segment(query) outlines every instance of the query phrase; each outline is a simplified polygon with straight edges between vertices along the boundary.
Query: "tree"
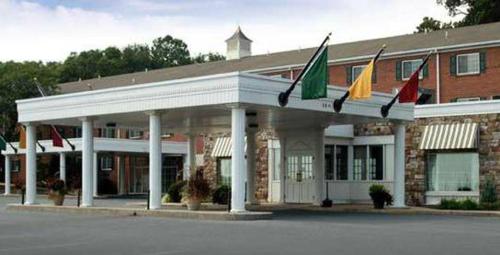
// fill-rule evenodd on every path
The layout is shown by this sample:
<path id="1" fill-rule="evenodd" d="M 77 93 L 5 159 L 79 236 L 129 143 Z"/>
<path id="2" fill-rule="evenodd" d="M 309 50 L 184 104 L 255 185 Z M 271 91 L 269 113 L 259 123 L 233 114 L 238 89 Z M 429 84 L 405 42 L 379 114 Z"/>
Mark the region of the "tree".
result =
<path id="1" fill-rule="evenodd" d="M 447 23 L 444 23 L 431 17 L 424 17 L 422 23 L 418 26 L 416 28 L 416 33 L 428 32 L 435 31 L 443 29 L 446 29 L 453 28 L 453 24 L 451 22 Z"/>
<path id="2" fill-rule="evenodd" d="M 195 57 L 192 59 L 194 63 L 201 63 L 219 61 L 227 59 L 222 55 L 218 53 L 213 53 L 211 52 L 207 54 L 199 54 Z"/>
<path id="3" fill-rule="evenodd" d="M 429 17 L 424 17 L 416 32 L 426 32 L 449 28 L 466 26 L 482 24 L 500 21 L 500 1 L 496 0 L 436 0 L 437 4 L 444 6 L 448 11 L 451 17 L 463 16 L 462 20 L 455 22 L 451 22 L 447 23 L 439 21 Z"/>
<path id="4" fill-rule="evenodd" d="M 155 69 L 182 65 L 191 64 L 192 62 L 189 51 L 187 48 L 187 44 L 185 44 L 182 40 L 174 38 L 168 34 L 167 36 L 161 37 L 154 39 L 153 44 L 151 51 L 153 64 L 153 68 Z"/>
<path id="5" fill-rule="evenodd" d="M 128 73 L 140 71 L 144 71 L 146 69 L 153 69 L 151 54 L 149 46 L 141 44 L 133 44 L 135 45 L 130 45 L 123 49 L 123 56 L 124 68 L 123 72 Z"/>
<path id="6" fill-rule="evenodd" d="M 457 24 L 460 26 L 465 26 L 481 24 L 489 23 L 493 22 L 500 21 L 500 2 L 497 0 L 437 0 L 437 3 L 444 6 L 448 11 L 450 16 L 454 17 L 459 15 L 463 15 L 465 17 Z"/>
<path id="7" fill-rule="evenodd" d="M 50 93 L 56 92 L 56 86 L 60 70 L 60 63 L 50 62 L 45 64 L 41 62 L 11 62 L 0 63 L 0 128 L 6 135 L 8 139 L 12 140 L 15 136 L 14 132 L 17 120 L 17 112 L 15 100 L 26 98 L 39 97 L 40 95 L 36 87 L 37 82 L 42 85 L 43 88 Z M 38 78 L 36 83 L 34 78 Z"/>

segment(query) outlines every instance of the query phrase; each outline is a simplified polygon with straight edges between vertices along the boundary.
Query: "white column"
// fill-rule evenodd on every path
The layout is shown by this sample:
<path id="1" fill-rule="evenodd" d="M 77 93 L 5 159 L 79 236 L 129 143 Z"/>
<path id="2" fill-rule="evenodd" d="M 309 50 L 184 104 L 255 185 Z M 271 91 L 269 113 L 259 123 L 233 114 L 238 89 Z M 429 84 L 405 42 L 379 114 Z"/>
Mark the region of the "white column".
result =
<path id="1" fill-rule="evenodd" d="M 405 207 L 405 146 L 405 123 L 395 123 L 395 149 L 394 147 L 395 154 L 395 162 L 394 167 L 395 171 L 394 176 L 394 207 Z"/>
<path id="2" fill-rule="evenodd" d="M 66 157 L 65 153 L 60 153 L 59 156 L 60 161 L 59 170 L 60 174 L 59 178 L 65 182 L 66 184 Z"/>
<path id="3" fill-rule="evenodd" d="M 231 109 L 231 125 L 232 134 L 231 132 L 232 143 L 231 178 L 231 213 L 245 212 L 245 176 L 246 172 L 245 165 L 245 109 L 235 107 Z"/>
<path id="4" fill-rule="evenodd" d="M 32 123 L 27 123 L 26 126 L 26 197 L 25 204 L 28 205 L 35 204 L 37 192 L 36 187 L 37 174 L 36 147 L 36 139 L 37 141 L 36 132 L 36 125 Z"/>
<path id="5" fill-rule="evenodd" d="M 314 132 L 315 136 L 316 136 L 314 140 L 316 140 L 315 155 L 314 163 L 315 171 L 314 175 L 315 181 L 315 194 L 314 205 L 321 205 L 322 201 L 326 198 L 324 184 L 325 180 L 324 171 L 325 168 L 324 163 L 325 154 L 324 149 L 324 129 Z"/>
<path id="6" fill-rule="evenodd" d="M 286 155 L 286 139 L 283 134 L 279 134 L 280 152 L 280 159 L 278 159 L 280 162 L 280 198 L 279 202 L 281 203 L 285 203 L 286 201 L 286 186 L 285 186 L 287 181 L 286 178 L 287 172 Z"/>
<path id="7" fill-rule="evenodd" d="M 125 156 L 123 155 L 119 155 L 117 160 L 118 166 L 117 168 L 119 172 L 118 173 L 118 190 L 120 195 L 126 194 L 125 187 Z"/>
<path id="8" fill-rule="evenodd" d="M 94 155 L 93 132 L 93 120 L 89 118 L 83 118 L 82 121 L 82 204 L 80 204 L 84 207 L 89 207 L 93 206 L 93 161 Z"/>
<path id="9" fill-rule="evenodd" d="M 98 152 L 94 152 L 93 155 L 93 173 L 92 171 L 93 179 L 93 196 L 96 197 L 98 196 Z"/>
<path id="10" fill-rule="evenodd" d="M 5 169 L 4 167 L 5 175 L 5 184 L 4 182 L 5 188 L 5 195 L 9 195 L 11 192 L 11 171 L 10 156 L 6 155 L 5 154 L 4 160 L 5 158 Z"/>
<path id="11" fill-rule="evenodd" d="M 149 174 L 150 204 L 150 209 L 157 209 L 161 208 L 161 142 L 161 118 L 159 112 L 149 112 L 149 126 L 149 141 L 150 145 L 149 152 Z"/>
<path id="12" fill-rule="evenodd" d="M 247 160 L 246 158 L 247 166 L 247 203 L 252 204 L 256 204 L 255 192 L 256 192 L 255 184 L 256 166 L 256 152 L 255 154 L 256 148 L 256 134 L 257 130 L 254 128 L 248 128 L 247 131 Z"/>
<path id="13" fill-rule="evenodd" d="M 187 180 L 191 174 L 194 174 L 196 170 L 196 135 L 190 134 L 188 134 L 188 149 L 186 157 L 186 167 L 185 167 L 183 176 L 184 180 Z"/>

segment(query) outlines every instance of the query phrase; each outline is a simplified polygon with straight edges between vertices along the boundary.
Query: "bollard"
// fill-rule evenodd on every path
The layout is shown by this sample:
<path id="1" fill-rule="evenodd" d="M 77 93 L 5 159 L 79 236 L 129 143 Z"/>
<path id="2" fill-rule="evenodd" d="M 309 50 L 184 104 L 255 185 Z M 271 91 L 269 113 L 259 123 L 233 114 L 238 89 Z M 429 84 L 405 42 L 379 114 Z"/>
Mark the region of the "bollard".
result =
<path id="1" fill-rule="evenodd" d="M 229 213 L 231 210 L 231 191 L 229 191 L 228 194 L 227 202 L 228 206 L 227 209 Z"/>
<path id="2" fill-rule="evenodd" d="M 23 188 L 21 189 L 22 193 L 21 196 L 22 194 L 21 199 L 21 205 L 24 205 L 25 201 L 25 189 Z"/>
<path id="3" fill-rule="evenodd" d="M 147 208 L 145 209 L 150 210 L 150 190 L 148 190 L 147 195 Z"/>
<path id="4" fill-rule="evenodd" d="M 81 193 L 80 189 L 78 189 L 77 194 L 77 207 L 80 207 L 80 198 L 81 194 L 80 191 Z"/>

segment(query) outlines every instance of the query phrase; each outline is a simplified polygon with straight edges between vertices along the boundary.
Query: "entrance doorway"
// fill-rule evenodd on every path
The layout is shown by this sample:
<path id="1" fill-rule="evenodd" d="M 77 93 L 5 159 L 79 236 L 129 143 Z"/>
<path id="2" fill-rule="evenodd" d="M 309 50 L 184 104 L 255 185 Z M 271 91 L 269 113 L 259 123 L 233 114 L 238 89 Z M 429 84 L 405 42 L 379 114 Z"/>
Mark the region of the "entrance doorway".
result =
<path id="1" fill-rule="evenodd" d="M 314 200 L 314 183 L 313 166 L 313 162 L 314 156 L 305 152 L 296 152 L 288 156 L 287 160 L 286 165 L 285 198 L 285 202 L 290 203 L 312 203 Z"/>

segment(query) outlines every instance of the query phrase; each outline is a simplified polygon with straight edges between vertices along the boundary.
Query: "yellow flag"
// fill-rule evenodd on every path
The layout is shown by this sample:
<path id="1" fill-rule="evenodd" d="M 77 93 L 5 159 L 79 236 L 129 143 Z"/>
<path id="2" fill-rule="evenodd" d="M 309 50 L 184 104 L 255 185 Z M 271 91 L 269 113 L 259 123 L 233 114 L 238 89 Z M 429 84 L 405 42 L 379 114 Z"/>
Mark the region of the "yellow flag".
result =
<path id="1" fill-rule="evenodd" d="M 23 126 L 20 126 L 18 127 L 19 131 L 19 148 L 21 149 L 25 149 L 26 147 L 26 133 Z"/>
<path id="2" fill-rule="evenodd" d="M 349 89 L 349 95 L 350 99 L 356 100 L 357 99 L 367 99 L 371 97 L 372 85 L 372 76 L 374 65 L 374 60 L 372 60 L 364 69 Z"/>

